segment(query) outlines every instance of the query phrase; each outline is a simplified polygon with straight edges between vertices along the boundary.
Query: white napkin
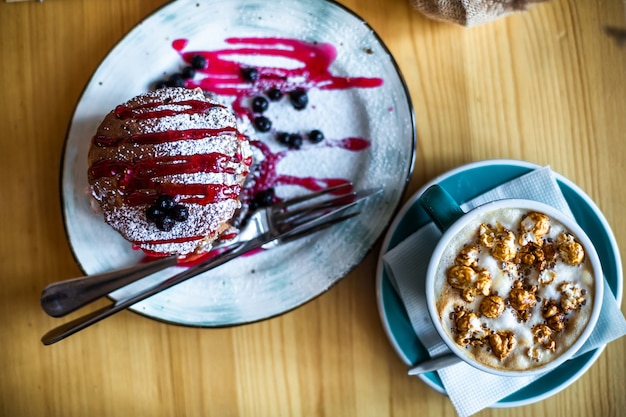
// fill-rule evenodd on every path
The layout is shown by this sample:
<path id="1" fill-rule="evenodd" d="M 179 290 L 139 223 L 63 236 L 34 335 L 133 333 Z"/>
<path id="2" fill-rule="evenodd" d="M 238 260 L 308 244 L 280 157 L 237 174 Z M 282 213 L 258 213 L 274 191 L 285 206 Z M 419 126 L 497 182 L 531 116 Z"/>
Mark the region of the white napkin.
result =
<path id="1" fill-rule="evenodd" d="M 385 254 L 383 258 L 386 270 L 394 286 L 402 299 L 412 325 L 419 339 L 432 357 L 450 352 L 436 331 L 429 317 L 424 290 L 425 275 L 429 259 L 441 233 L 431 221 Z M 438 371 L 444 387 L 459 416 L 469 416 L 492 405 L 542 376 L 526 377 L 501 377 L 481 371 L 465 363 L 460 363 Z M 461 206 L 465 211 L 487 202 L 507 198 L 519 198 L 535 200 L 551 205 L 572 216 L 570 209 L 560 190 L 550 167 L 543 167 L 499 186 Z M 626 334 L 626 320 L 606 283 L 601 315 L 593 333 L 577 354 L 582 354 L 605 344 Z"/>

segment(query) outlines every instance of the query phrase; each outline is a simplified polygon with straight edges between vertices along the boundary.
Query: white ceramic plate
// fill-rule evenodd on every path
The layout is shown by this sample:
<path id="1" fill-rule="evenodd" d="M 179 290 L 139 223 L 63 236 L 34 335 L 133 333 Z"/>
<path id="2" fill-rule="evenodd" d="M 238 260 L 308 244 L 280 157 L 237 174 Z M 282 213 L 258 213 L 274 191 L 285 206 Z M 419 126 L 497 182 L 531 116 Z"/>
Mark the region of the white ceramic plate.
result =
<path id="1" fill-rule="evenodd" d="M 184 44 L 186 50 L 216 51 L 239 46 L 225 41 L 229 38 L 243 38 L 293 40 L 332 49 L 337 54 L 327 68 L 330 75 L 347 78 L 382 79 L 382 84 L 374 87 L 331 90 L 310 82 L 309 106 L 303 111 L 293 110 L 286 100 L 270 105 L 275 130 L 321 129 L 327 139 L 321 144 L 304 146 L 299 150 L 285 153 L 275 168 L 285 181 L 277 183 L 276 193 L 282 197 L 305 193 L 304 179 L 343 179 L 353 181 L 356 190 L 382 186 L 384 193 L 364 202 L 360 216 L 308 238 L 271 250 L 238 259 L 133 306 L 132 310 L 153 318 L 180 324 L 200 326 L 223 326 L 251 322 L 284 313 L 323 293 L 358 264 L 381 235 L 396 211 L 413 168 L 416 141 L 412 105 L 406 86 L 391 55 L 373 30 L 361 19 L 333 1 L 286 0 L 269 2 L 260 0 L 177 0 L 156 11 L 125 36 L 103 61 L 87 85 L 78 103 L 67 134 L 62 173 L 63 210 L 68 238 L 77 261 L 86 274 L 98 273 L 137 263 L 144 256 L 109 227 L 93 209 L 87 181 L 87 152 L 91 138 L 103 117 L 118 104 L 150 89 L 155 81 L 180 70 L 185 64 L 181 53 L 173 46 Z M 277 57 L 262 57 L 263 62 L 255 62 L 255 53 L 243 52 L 233 58 L 251 65 L 290 67 L 299 64 Z M 178 271 L 173 268 L 111 294 L 112 298 L 119 299 Z M 359 150 L 338 146 L 349 138 L 364 139 L 370 146 Z M 268 133 L 259 137 L 277 153 L 285 151 Z M 219 97 L 227 103 L 234 97 Z"/>
<path id="2" fill-rule="evenodd" d="M 384 239 L 377 269 L 377 295 L 379 311 L 387 336 L 402 360 L 409 366 L 428 358 L 428 353 L 414 332 L 403 304 L 393 287 L 384 269 L 382 259 L 385 253 L 430 221 L 429 217 L 418 202 L 420 196 L 426 188 L 435 183 L 441 183 L 460 204 L 465 202 L 497 186 L 540 167 L 528 162 L 512 160 L 488 160 L 461 166 L 434 179 L 419 190 L 406 202 L 392 223 Z M 591 199 L 577 186 L 560 174 L 555 174 L 559 186 L 578 223 L 585 231 L 596 247 L 607 282 L 618 303 L 621 302 L 623 287 L 621 258 L 613 233 L 602 213 Z M 604 348 L 598 348 L 568 361 L 541 378 L 498 402 L 493 406 L 498 408 L 522 406 L 542 400 L 559 392 L 575 381 L 597 360 Z M 428 385 L 442 394 L 446 393 L 440 378 L 435 371 L 418 376 Z"/>

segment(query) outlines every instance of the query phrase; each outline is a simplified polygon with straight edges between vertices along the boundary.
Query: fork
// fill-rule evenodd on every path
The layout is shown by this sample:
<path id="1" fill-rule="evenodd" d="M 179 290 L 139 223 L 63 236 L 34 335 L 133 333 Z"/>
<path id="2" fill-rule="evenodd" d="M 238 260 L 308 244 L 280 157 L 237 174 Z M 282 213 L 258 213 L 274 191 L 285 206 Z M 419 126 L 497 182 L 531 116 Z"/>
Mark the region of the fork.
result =
<path id="1" fill-rule="evenodd" d="M 248 241 L 229 249 L 219 256 L 209 259 L 155 285 L 123 300 L 119 300 L 100 309 L 55 328 L 44 335 L 41 340 L 46 345 L 53 344 L 110 316 L 134 304 L 202 273 L 212 269 L 253 250 L 261 248 L 268 243 L 277 240 L 281 243 L 286 243 L 314 233 L 351 218 L 361 213 L 357 212 L 339 215 L 346 210 L 356 205 L 358 201 L 354 201 L 328 211 L 315 218 L 305 217 L 305 220 L 297 220 L 275 221 L 274 227 L 279 227 L 279 231 L 272 229 Z M 366 194 L 365 198 L 382 190 L 377 190 Z"/>
<path id="2" fill-rule="evenodd" d="M 378 191 L 367 190 L 358 192 L 352 192 L 352 183 L 347 183 L 317 192 L 287 200 L 257 210 L 250 215 L 242 227 L 238 237 L 227 241 L 227 245 L 215 246 L 227 251 L 236 250 L 246 242 L 269 231 L 274 235 L 278 234 L 295 225 L 304 223 L 337 208 L 346 208 L 355 204 L 362 199 Z M 91 302 L 127 285 L 154 273 L 178 264 L 178 256 L 168 256 L 154 261 L 114 271 L 56 282 L 49 285 L 43 290 L 40 298 L 41 306 L 46 313 L 54 317 L 62 317 Z M 324 195 L 341 192 L 341 196 L 312 204 L 304 204 Z M 277 239 L 263 245 L 265 249 L 278 243 Z"/>

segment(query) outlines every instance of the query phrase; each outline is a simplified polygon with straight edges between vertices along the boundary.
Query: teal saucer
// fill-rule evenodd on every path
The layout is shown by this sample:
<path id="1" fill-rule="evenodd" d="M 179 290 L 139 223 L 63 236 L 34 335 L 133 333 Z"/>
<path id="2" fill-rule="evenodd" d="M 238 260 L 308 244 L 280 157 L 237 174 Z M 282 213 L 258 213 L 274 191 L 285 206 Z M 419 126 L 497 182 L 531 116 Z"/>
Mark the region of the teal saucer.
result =
<path id="1" fill-rule="evenodd" d="M 384 239 L 377 267 L 377 294 L 379 311 L 384 328 L 391 343 L 402 360 L 409 366 L 418 362 L 428 359 L 428 353 L 415 334 L 401 300 L 392 285 L 383 267 L 382 259 L 383 255 L 431 220 L 418 202 L 418 198 L 426 188 L 435 183 L 440 183 L 461 204 L 503 183 L 518 177 L 540 167 L 539 165 L 515 160 L 487 160 L 462 166 L 446 173 L 426 184 L 407 201 L 393 221 Z M 606 279 L 612 292 L 620 304 L 623 290 L 622 275 L 622 266 L 619 251 L 613 234 L 604 216 L 592 200 L 577 186 L 559 174 L 555 174 L 559 186 L 577 221 L 593 242 L 599 254 Z M 604 347 L 601 347 L 566 362 L 550 373 L 496 403 L 492 407 L 501 408 L 516 407 L 540 401 L 561 391 L 578 379 L 599 357 Z M 438 374 L 433 371 L 419 376 L 425 383 L 442 394 L 446 393 Z"/>

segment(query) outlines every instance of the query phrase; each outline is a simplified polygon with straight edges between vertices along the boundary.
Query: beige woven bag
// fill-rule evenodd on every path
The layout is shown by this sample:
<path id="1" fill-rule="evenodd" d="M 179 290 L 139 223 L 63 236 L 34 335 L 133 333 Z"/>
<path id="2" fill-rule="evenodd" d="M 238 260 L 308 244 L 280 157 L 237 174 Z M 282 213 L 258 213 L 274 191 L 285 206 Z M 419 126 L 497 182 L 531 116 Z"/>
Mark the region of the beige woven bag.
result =
<path id="1" fill-rule="evenodd" d="M 547 0 L 411 0 L 413 7 L 428 17 L 436 20 L 454 23 L 469 27 L 489 22 L 512 13 L 526 10 L 531 4 L 538 3 Z"/>

